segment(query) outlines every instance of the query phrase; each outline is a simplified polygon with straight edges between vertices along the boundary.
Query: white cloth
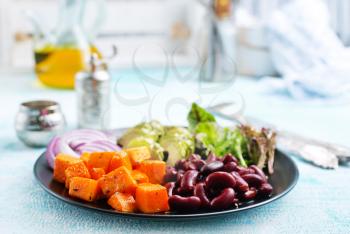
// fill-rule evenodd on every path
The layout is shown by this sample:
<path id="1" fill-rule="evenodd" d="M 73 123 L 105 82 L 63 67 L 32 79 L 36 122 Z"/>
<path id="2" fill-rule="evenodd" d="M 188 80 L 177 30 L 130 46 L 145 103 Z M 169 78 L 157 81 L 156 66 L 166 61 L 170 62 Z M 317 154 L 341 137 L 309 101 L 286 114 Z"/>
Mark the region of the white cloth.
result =
<path id="1" fill-rule="evenodd" d="M 269 43 L 273 62 L 276 69 L 283 76 L 283 83 L 278 85 L 288 89 L 292 96 L 299 99 L 315 98 L 316 97 L 324 98 L 341 96 L 350 92 L 350 50 L 345 47 L 330 26 L 330 18 L 326 4 L 321 0 L 294 0 L 275 11 L 267 25 L 267 30 Z M 277 80 L 272 83 L 276 84 Z M 264 79 L 265 81 L 270 79 Z"/>

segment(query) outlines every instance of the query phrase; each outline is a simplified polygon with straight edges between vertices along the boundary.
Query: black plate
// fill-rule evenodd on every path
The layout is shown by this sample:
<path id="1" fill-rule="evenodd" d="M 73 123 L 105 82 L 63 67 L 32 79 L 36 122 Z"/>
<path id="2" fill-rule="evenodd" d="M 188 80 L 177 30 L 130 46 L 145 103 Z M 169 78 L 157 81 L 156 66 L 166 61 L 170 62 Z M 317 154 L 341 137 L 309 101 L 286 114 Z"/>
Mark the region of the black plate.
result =
<path id="1" fill-rule="evenodd" d="M 70 204 L 85 208 L 99 211 L 112 214 L 133 217 L 155 219 L 178 219 L 182 220 L 208 217 L 228 214 L 242 211 L 264 205 L 273 201 L 287 194 L 296 184 L 299 176 L 298 170 L 294 162 L 286 155 L 277 149 L 276 153 L 274 166 L 275 172 L 269 177 L 269 181 L 274 188 L 272 196 L 270 198 L 263 200 L 258 200 L 242 204 L 237 208 L 228 210 L 212 212 L 204 212 L 185 214 L 171 212 L 163 214 L 124 213 L 119 212 L 112 209 L 107 205 L 105 201 L 94 203 L 89 203 L 78 200 L 68 196 L 68 192 L 64 185 L 56 182 L 52 180 L 53 174 L 52 170 L 48 166 L 44 154 L 41 155 L 37 160 L 34 166 L 34 174 L 37 180 L 43 189 L 53 196 Z M 124 130 L 118 130 L 118 135 Z"/>

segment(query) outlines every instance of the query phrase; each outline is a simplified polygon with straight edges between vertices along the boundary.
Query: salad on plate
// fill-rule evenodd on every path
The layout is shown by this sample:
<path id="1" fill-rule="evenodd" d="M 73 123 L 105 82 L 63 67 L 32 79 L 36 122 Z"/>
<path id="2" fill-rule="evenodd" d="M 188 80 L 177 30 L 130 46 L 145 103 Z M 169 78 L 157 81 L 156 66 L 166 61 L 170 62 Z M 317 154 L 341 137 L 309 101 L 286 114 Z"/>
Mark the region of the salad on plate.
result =
<path id="1" fill-rule="evenodd" d="M 189 126 L 166 126 L 156 121 L 144 122 L 128 129 L 116 141 L 111 135 L 101 131 L 84 129 L 76 130 L 54 137 L 48 145 L 45 155 L 48 164 L 53 170 L 53 179 L 67 189 L 69 196 L 85 202 L 105 202 L 112 208 L 120 212 L 130 212 L 155 213 L 174 212 L 181 213 L 214 211 L 232 209 L 250 201 L 269 198 L 272 194 L 273 188 L 268 181 L 268 175 L 273 173 L 273 167 L 275 151 L 275 133 L 265 128 L 258 130 L 246 125 L 240 125 L 232 127 L 224 127 L 219 125 L 214 116 L 194 102 L 187 116 Z"/>

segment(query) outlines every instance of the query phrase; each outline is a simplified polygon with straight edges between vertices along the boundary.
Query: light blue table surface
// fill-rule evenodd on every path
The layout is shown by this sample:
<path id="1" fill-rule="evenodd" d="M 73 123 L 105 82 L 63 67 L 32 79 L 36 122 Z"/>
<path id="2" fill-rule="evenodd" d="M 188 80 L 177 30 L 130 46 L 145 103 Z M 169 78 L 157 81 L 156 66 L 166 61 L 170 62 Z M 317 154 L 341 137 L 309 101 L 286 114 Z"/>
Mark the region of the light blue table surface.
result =
<path id="1" fill-rule="evenodd" d="M 168 233 L 172 232 L 177 233 L 350 233 L 350 167 L 341 167 L 336 170 L 326 170 L 315 167 L 293 157 L 300 171 L 299 182 L 291 192 L 281 199 L 260 208 L 222 217 L 190 222 L 173 222 L 130 219 L 94 212 L 69 205 L 47 194 L 36 182 L 33 175 L 33 164 L 44 149 L 31 149 L 19 142 L 14 131 L 14 120 L 19 104 L 23 101 L 38 99 L 53 99 L 60 103 L 65 114 L 70 128 L 74 128 L 76 124 L 75 96 L 73 91 L 44 89 L 38 85 L 31 74 L 0 74 L 0 104 L 2 108 L 0 112 L 0 233 Z M 177 79 L 170 73 L 165 81 L 161 79 L 163 73 L 147 71 L 142 76 L 130 71 L 119 71 L 114 73 L 111 128 L 129 126 L 143 120 L 153 118 L 159 119 L 166 124 L 186 124 L 185 115 L 187 111 L 181 104 L 197 101 L 204 105 L 223 100 L 239 100 L 238 92 L 243 95 L 245 102 L 245 113 L 272 122 L 280 127 L 306 135 L 343 144 L 350 145 L 350 102 L 333 104 L 327 103 L 318 103 L 296 102 L 284 94 L 274 94 L 255 80 L 247 78 L 238 79 L 233 85 L 211 85 L 198 88 L 198 83 L 192 80 L 188 81 Z M 144 79 L 147 74 L 156 80 Z M 164 111 L 169 106 L 168 111 Z"/>

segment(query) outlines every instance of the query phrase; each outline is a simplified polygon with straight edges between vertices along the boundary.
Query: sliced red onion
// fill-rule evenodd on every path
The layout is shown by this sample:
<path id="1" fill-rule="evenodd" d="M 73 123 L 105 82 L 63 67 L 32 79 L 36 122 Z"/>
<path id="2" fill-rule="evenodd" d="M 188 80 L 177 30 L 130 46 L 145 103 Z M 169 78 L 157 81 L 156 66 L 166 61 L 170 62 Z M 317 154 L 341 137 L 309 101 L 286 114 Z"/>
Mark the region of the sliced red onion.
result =
<path id="1" fill-rule="evenodd" d="M 85 152 L 108 152 L 117 151 L 121 149 L 121 148 L 114 143 L 108 140 L 98 140 L 96 141 L 90 142 L 77 148 L 76 151 L 80 154 L 84 153 Z"/>
<path id="2" fill-rule="evenodd" d="M 100 140 L 104 140 L 108 139 L 107 135 L 100 131 L 88 129 L 81 129 L 77 130 L 74 130 L 63 135 L 62 137 L 62 141 L 66 142 L 73 149 L 82 144 L 85 144 L 91 141 Z"/>
<path id="3" fill-rule="evenodd" d="M 56 150 L 57 142 L 61 139 L 57 136 L 55 136 L 50 142 L 47 147 L 45 154 L 46 159 L 50 167 L 53 168 L 54 164 L 54 159 L 56 155 Z"/>
<path id="4" fill-rule="evenodd" d="M 76 151 L 76 149 L 86 144 L 84 141 L 84 143 L 82 142 L 76 143 L 78 142 L 73 142 L 69 143 L 69 145 L 72 149 Z"/>
<path id="5" fill-rule="evenodd" d="M 46 156 L 47 162 L 52 169 L 54 165 L 54 160 L 57 154 L 62 153 L 70 155 L 75 157 L 79 157 L 83 152 L 92 152 L 97 151 L 101 152 L 110 151 L 116 151 L 120 149 L 107 135 L 100 131 L 87 129 L 83 129 L 79 130 L 75 130 L 53 138 L 47 147 Z"/>

